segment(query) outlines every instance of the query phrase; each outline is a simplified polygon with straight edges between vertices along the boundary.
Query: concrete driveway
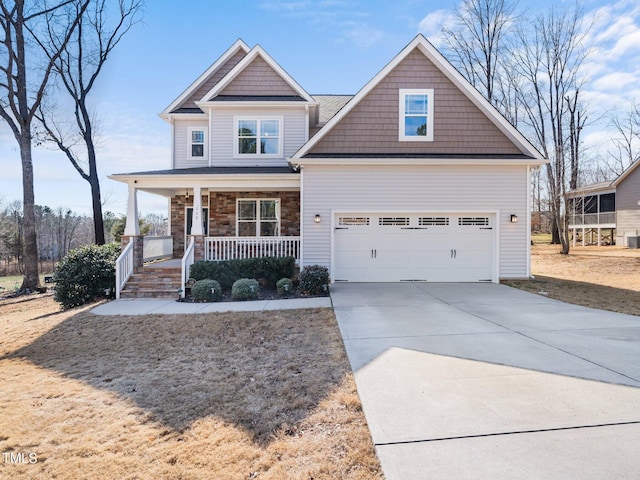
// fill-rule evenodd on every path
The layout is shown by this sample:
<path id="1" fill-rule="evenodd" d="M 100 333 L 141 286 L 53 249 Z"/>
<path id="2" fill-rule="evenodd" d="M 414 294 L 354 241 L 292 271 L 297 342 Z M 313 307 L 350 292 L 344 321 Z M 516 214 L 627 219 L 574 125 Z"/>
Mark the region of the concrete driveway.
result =
<path id="1" fill-rule="evenodd" d="M 400 284 L 334 284 L 331 289 L 334 307 L 372 436 L 387 479 L 585 479 L 640 478 L 640 317 L 582 308 L 496 284 Z"/>

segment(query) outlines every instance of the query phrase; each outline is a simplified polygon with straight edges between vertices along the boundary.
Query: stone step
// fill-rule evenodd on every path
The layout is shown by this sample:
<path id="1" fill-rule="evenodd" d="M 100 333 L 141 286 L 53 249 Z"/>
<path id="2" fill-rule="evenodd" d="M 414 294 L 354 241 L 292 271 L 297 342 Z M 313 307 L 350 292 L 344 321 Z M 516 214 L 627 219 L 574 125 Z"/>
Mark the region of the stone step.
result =
<path id="1" fill-rule="evenodd" d="M 180 268 L 170 267 L 165 268 L 159 267 L 150 268 L 146 267 L 136 271 L 131 277 L 121 292 L 121 298 L 177 298 L 182 287 L 182 283 L 181 279 L 182 275 Z"/>

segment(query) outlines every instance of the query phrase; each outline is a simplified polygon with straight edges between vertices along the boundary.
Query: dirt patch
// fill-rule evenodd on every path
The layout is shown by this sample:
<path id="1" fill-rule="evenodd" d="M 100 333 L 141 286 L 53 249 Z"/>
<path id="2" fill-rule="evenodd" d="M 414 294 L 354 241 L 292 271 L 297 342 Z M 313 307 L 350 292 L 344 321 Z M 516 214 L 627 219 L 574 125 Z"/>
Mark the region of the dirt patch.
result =
<path id="1" fill-rule="evenodd" d="M 560 255 L 558 246 L 550 245 L 534 245 L 532 249 L 531 266 L 535 280 L 527 281 L 511 281 L 503 283 L 571 303 L 623 313 L 640 315 L 640 251 L 614 247 L 573 247 L 568 255 Z"/>
<path id="2" fill-rule="evenodd" d="M 19 301 L 0 301 L 2 345 L 0 352 L 0 416 L 2 420 L 0 452 L 34 454 L 38 461 L 32 464 L 0 463 L 0 478 L 63 478 L 288 479 L 383 479 L 333 313 L 330 309 L 190 315 L 161 315 L 106 317 L 91 315 L 88 307 L 60 313 L 51 296 L 32 296 Z"/>

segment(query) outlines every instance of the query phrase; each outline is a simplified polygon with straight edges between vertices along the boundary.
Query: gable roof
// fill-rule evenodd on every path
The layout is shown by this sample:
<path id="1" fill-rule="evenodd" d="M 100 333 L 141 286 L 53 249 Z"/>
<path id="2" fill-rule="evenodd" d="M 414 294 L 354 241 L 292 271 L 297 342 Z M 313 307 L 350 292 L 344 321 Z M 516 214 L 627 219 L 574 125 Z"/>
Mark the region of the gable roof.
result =
<path id="1" fill-rule="evenodd" d="M 261 46 L 256 45 L 248 54 L 209 91 L 202 97 L 201 102 L 213 101 L 227 87 L 246 70 L 258 59 L 263 60 L 296 94 L 309 103 L 315 103 L 312 97 L 281 67 L 267 53 Z"/>
<path id="2" fill-rule="evenodd" d="M 640 159 L 638 160 L 637 160 L 633 163 L 624 171 L 622 173 L 618 178 L 614 180 L 611 184 L 613 187 L 617 187 L 626 178 L 639 166 L 640 166 Z"/>
<path id="3" fill-rule="evenodd" d="M 200 88 L 209 78 L 223 66 L 234 56 L 239 53 L 249 53 L 250 47 L 241 39 L 239 39 L 230 47 L 178 97 L 160 113 L 161 117 L 165 118 L 171 113 L 180 108 L 181 104 Z M 187 113 L 194 113 L 193 111 Z"/>
<path id="4" fill-rule="evenodd" d="M 297 163 L 313 156 L 311 151 L 326 137 L 379 85 L 404 61 L 416 50 L 426 57 L 477 109 L 522 153 L 522 163 L 532 164 L 542 164 L 547 162 L 539 151 L 488 102 L 433 46 L 424 36 L 418 35 L 371 80 L 313 137 L 292 156 L 291 161 Z M 322 157 L 319 153 L 316 157 Z"/>

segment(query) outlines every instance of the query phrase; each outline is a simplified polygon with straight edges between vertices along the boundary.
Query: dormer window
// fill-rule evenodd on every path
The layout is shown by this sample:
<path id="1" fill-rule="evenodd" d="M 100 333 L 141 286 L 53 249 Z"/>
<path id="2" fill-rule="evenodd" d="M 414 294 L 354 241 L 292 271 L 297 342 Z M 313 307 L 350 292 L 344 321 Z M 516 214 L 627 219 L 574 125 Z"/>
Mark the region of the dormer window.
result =
<path id="1" fill-rule="evenodd" d="M 236 126 L 235 153 L 236 157 L 253 157 L 257 156 L 270 157 L 278 157 L 282 156 L 282 137 L 281 130 L 282 118 L 236 118 L 235 122 Z"/>
<path id="2" fill-rule="evenodd" d="M 189 159 L 201 159 L 205 158 L 206 145 L 205 140 L 205 129 L 192 127 L 188 129 L 189 141 Z"/>
<path id="3" fill-rule="evenodd" d="M 399 141 L 433 141 L 433 99 L 434 93 L 433 89 L 399 89 Z"/>

